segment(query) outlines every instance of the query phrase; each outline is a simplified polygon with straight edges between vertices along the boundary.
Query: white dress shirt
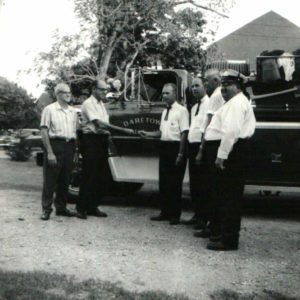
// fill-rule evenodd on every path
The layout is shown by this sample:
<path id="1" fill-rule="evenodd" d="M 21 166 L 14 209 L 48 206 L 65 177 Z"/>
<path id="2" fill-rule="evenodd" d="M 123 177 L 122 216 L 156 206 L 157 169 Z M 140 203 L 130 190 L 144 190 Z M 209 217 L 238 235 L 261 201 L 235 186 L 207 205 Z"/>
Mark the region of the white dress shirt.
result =
<path id="1" fill-rule="evenodd" d="M 181 133 L 189 129 L 189 114 L 187 109 L 186 108 L 175 101 L 171 106 L 168 116 L 168 120 L 164 120 L 167 113 L 167 109 L 164 110 L 162 114 L 160 126 L 161 136 L 161 140 L 164 141 L 180 141 L 181 139 Z"/>
<path id="2" fill-rule="evenodd" d="M 202 135 L 204 131 L 204 124 L 207 113 L 209 98 L 206 94 L 200 101 L 201 102 L 197 103 L 192 107 L 191 112 L 191 122 L 189 131 L 188 138 L 189 143 L 197 143 L 201 142 Z M 199 110 L 197 116 L 196 114 L 197 110 L 199 105 Z"/>
<path id="3" fill-rule="evenodd" d="M 77 114 L 75 109 L 68 105 L 67 108 L 63 108 L 58 102 L 54 102 L 54 103 L 47 105 L 44 109 L 42 113 L 40 127 L 48 128 L 48 133 L 50 138 L 58 138 L 75 139 L 76 137 Z"/>
<path id="4" fill-rule="evenodd" d="M 97 131 L 95 125 L 92 121 L 95 120 L 99 120 L 106 123 L 109 123 L 109 116 L 104 105 L 102 101 L 97 101 L 97 100 L 92 94 L 89 98 L 84 101 L 81 107 L 81 125 L 83 133 L 97 133 Z"/>
<path id="5" fill-rule="evenodd" d="M 208 107 L 207 110 L 207 114 L 211 114 L 213 115 L 225 102 L 222 96 L 221 91 L 221 87 L 217 87 L 214 91 L 212 95 L 210 96 L 209 101 Z"/>
<path id="6" fill-rule="evenodd" d="M 223 159 L 227 159 L 229 154 L 232 149 L 234 144 L 239 138 L 243 139 L 251 137 L 254 134 L 256 121 L 255 118 L 254 113 L 249 101 L 242 92 L 240 92 L 223 105 L 214 115 L 209 126 L 207 128 L 205 135 L 205 140 L 209 141 L 214 140 L 221 140 L 221 142 L 218 151 L 217 157 Z"/>

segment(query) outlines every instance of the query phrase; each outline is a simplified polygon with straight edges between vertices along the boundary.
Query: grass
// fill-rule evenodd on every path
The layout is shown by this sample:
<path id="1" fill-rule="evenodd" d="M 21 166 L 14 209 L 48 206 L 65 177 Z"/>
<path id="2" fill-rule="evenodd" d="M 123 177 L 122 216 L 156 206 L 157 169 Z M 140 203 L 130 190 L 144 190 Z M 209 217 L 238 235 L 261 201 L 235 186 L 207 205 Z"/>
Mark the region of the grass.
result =
<path id="1" fill-rule="evenodd" d="M 154 291 L 144 292 L 140 293 L 136 292 L 132 292 L 119 287 L 115 284 L 103 281 L 88 280 L 83 282 L 76 281 L 73 277 L 69 277 L 62 275 L 45 273 L 43 272 L 30 272 L 26 273 L 18 272 L 8 272 L 0 271 L 0 300 L 61 300 L 74 299 L 93 300 L 100 299 L 107 300 L 111 299 L 120 300 L 169 300 L 173 299 L 178 300 L 188 300 L 190 299 L 182 295 L 168 295 L 162 292 Z"/>

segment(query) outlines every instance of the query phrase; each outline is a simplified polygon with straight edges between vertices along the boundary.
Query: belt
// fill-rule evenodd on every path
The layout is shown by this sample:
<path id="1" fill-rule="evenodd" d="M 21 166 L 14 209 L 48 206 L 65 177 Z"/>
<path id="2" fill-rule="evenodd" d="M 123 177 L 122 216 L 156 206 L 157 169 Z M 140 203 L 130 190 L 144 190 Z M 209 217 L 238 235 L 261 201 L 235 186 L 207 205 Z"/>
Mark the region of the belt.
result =
<path id="1" fill-rule="evenodd" d="M 59 137 L 54 137 L 49 139 L 51 140 L 49 141 L 61 141 L 69 143 L 70 142 L 75 142 L 75 138 L 71 138 Z"/>

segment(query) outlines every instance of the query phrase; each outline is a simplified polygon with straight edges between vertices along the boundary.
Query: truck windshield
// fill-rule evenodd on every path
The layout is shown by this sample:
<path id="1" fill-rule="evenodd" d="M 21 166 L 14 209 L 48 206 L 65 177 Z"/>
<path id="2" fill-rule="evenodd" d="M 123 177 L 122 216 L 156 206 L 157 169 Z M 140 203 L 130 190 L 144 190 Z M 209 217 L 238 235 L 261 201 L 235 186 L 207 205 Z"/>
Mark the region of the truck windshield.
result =
<path id="1" fill-rule="evenodd" d="M 162 102 L 161 94 L 164 84 L 169 83 L 175 83 L 178 87 L 178 79 L 176 73 L 169 71 L 153 71 L 143 71 L 138 74 L 140 75 L 135 77 L 134 85 L 130 84 L 126 91 L 126 98 L 131 101 L 154 102 Z"/>

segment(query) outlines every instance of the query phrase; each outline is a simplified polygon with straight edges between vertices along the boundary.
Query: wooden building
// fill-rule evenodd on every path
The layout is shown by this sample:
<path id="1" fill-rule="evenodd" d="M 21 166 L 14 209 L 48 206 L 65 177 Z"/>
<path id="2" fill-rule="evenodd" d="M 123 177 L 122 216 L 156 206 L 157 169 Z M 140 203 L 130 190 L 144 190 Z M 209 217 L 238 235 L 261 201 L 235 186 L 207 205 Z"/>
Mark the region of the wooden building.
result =
<path id="1" fill-rule="evenodd" d="M 221 39 L 212 44 L 208 49 L 208 57 L 209 61 L 220 60 L 244 60 L 250 63 L 250 70 L 256 70 L 256 58 L 262 51 L 280 49 L 290 53 L 300 48 L 300 28 L 293 23 L 273 11 L 270 11 Z"/>

